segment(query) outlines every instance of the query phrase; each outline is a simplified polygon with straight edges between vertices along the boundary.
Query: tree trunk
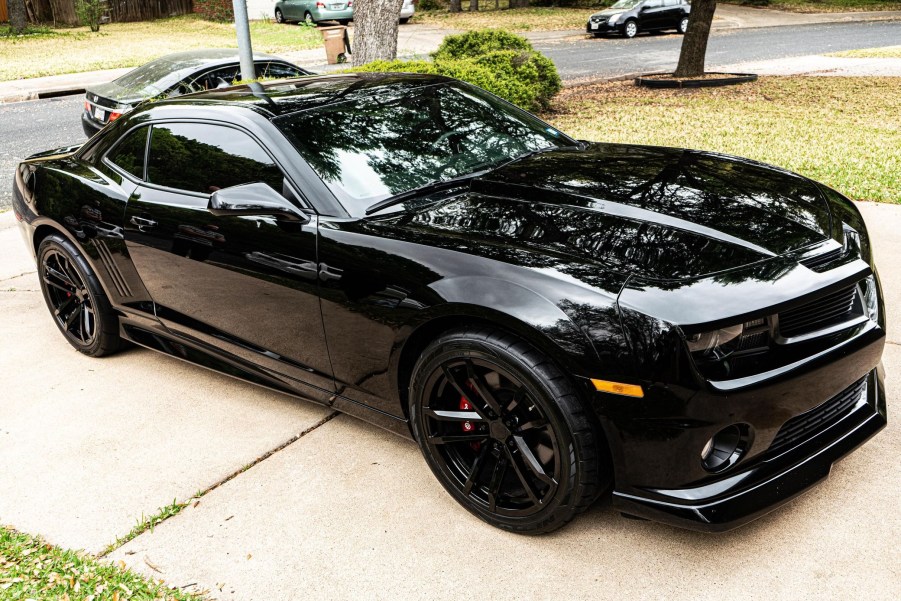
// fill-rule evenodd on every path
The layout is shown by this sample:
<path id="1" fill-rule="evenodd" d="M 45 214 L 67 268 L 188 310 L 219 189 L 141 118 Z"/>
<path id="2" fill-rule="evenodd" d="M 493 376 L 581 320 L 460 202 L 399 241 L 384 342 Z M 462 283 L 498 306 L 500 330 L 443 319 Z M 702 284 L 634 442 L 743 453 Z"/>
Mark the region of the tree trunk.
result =
<path id="1" fill-rule="evenodd" d="M 27 23 L 26 14 L 26 8 L 23 0 L 9 0 L 8 5 L 8 15 L 11 33 L 16 34 L 20 34 L 24 32 Z"/>
<path id="2" fill-rule="evenodd" d="M 353 66 L 359 66 L 375 60 L 392 60 L 396 58 L 397 50 L 398 24 L 398 16 L 404 0 L 355 0 L 353 7 L 354 29 L 354 35 L 352 52 Z"/>
<path id="3" fill-rule="evenodd" d="M 475 12 L 479 11 L 479 0 L 470 0 L 469 9 L 470 12 Z"/>
<path id="4" fill-rule="evenodd" d="M 529 0 L 510 0 L 509 4 L 509 8 L 525 8 L 529 6 Z"/>
<path id="5" fill-rule="evenodd" d="M 675 77 L 693 77 L 703 75 L 705 70 L 705 58 L 711 25 L 716 6 L 715 0 L 693 0 L 689 19 L 688 28 L 683 40 L 678 66 L 674 74 Z"/>
<path id="6" fill-rule="evenodd" d="M 462 11 L 461 0 L 450 0 L 449 5 L 449 9 L 448 9 L 450 13 L 458 13 Z"/>
<path id="7" fill-rule="evenodd" d="M 50 0 L 51 7 L 54 25 L 77 26 L 81 24 L 76 14 L 74 7 L 74 0 Z"/>

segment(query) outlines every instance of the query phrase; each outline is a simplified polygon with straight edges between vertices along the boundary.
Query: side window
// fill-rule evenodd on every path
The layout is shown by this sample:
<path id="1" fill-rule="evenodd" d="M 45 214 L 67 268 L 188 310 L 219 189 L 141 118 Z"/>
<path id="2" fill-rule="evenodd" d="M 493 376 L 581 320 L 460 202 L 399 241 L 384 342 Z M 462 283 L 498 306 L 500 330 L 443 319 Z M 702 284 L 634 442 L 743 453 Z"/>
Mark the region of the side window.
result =
<path id="1" fill-rule="evenodd" d="M 659 8 L 663 5 L 663 0 L 649 0 L 645 3 L 644 8 L 650 9 Z"/>
<path id="2" fill-rule="evenodd" d="M 274 78 L 280 79 L 285 78 L 293 78 L 305 75 L 307 74 L 298 69 L 298 68 L 281 63 L 267 63 L 262 70 L 261 77 Z M 260 70 L 258 67 L 258 73 Z"/>
<path id="3" fill-rule="evenodd" d="M 266 183 L 278 192 L 283 193 L 284 177 L 281 171 L 257 142 L 244 132 L 229 127 L 196 123 L 169 123 L 153 125 L 152 129 L 147 169 L 147 181 L 162 186 L 193 192 L 209 194 L 220 189 L 247 183 L 260 182 Z"/>
<path id="4" fill-rule="evenodd" d="M 107 155 L 107 160 L 114 164 L 121 169 L 140 179 L 144 179 L 144 171 L 146 140 L 149 127 L 143 126 L 129 132 L 122 140 L 121 139 Z"/>
<path id="5" fill-rule="evenodd" d="M 209 90 L 218 88 L 231 86 L 233 81 L 239 78 L 240 67 L 236 66 L 231 66 L 218 69 L 202 75 L 193 81 L 191 88 L 195 90 Z"/>

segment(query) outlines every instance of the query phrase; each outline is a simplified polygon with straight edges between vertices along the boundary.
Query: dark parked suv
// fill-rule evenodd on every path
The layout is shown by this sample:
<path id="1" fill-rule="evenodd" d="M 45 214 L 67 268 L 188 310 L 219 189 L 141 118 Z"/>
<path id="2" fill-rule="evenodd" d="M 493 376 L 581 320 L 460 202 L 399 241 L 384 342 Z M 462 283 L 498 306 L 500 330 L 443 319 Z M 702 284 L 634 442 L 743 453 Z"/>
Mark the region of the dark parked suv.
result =
<path id="1" fill-rule="evenodd" d="M 618 32 L 631 39 L 640 31 L 658 31 L 674 29 L 683 35 L 687 29 L 688 17 L 691 7 L 687 0 L 621 0 L 609 8 L 591 15 L 587 23 L 586 31 L 597 37 L 605 33 Z"/>

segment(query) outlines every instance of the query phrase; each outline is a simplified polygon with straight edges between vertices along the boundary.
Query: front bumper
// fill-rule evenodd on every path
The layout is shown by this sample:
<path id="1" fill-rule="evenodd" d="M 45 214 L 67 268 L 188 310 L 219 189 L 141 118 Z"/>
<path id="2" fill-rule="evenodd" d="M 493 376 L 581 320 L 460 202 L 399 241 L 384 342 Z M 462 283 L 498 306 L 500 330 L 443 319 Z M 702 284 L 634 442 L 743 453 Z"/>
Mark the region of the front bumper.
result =
<path id="1" fill-rule="evenodd" d="M 595 23 L 589 20 L 586 25 L 586 32 L 591 34 L 600 33 L 620 32 L 620 22 L 615 25 L 610 25 L 606 20 L 599 23 Z"/>
<path id="2" fill-rule="evenodd" d="M 866 394 L 862 395 L 851 410 L 802 443 L 777 453 L 763 456 L 723 478 L 694 487 L 669 490 L 649 489 L 643 492 L 613 492 L 613 505 L 624 513 L 694 530 L 713 532 L 729 530 L 753 520 L 786 503 L 828 476 L 832 465 L 874 435 L 886 425 L 887 417 L 882 368 L 881 364 L 867 374 Z"/>

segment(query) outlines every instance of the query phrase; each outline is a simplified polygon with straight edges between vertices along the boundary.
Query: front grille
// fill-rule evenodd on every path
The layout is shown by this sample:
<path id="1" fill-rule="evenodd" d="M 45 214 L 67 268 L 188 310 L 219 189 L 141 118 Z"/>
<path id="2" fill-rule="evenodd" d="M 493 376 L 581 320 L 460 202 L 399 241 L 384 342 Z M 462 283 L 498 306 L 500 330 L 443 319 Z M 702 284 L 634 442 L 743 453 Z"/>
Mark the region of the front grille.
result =
<path id="1" fill-rule="evenodd" d="M 854 316 L 855 304 L 857 289 L 856 285 L 851 285 L 793 309 L 779 313 L 779 329 L 782 337 L 787 338 L 821 330 L 847 321 Z"/>
<path id="2" fill-rule="evenodd" d="M 801 443 L 840 419 L 848 413 L 856 404 L 866 389 L 866 377 L 859 380 L 834 397 L 813 409 L 795 417 L 784 424 L 770 446 L 769 451 L 773 451 L 780 448 Z"/>
<path id="3" fill-rule="evenodd" d="M 825 253 L 803 259 L 799 262 L 803 265 L 814 271 L 819 272 L 829 271 L 831 263 L 841 258 L 843 248 L 837 248 Z"/>

